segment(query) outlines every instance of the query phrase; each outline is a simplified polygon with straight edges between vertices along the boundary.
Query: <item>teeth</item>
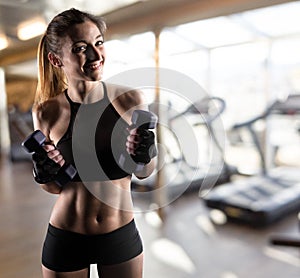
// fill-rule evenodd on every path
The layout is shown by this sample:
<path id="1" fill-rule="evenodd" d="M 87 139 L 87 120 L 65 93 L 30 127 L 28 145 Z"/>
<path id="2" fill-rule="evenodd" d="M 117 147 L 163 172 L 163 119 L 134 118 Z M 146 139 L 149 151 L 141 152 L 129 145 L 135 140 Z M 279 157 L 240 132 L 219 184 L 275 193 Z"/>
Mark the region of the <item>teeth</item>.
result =
<path id="1" fill-rule="evenodd" d="M 87 67 L 93 70 L 97 69 L 101 67 L 101 64 L 92 64 L 94 65 L 90 65 Z"/>

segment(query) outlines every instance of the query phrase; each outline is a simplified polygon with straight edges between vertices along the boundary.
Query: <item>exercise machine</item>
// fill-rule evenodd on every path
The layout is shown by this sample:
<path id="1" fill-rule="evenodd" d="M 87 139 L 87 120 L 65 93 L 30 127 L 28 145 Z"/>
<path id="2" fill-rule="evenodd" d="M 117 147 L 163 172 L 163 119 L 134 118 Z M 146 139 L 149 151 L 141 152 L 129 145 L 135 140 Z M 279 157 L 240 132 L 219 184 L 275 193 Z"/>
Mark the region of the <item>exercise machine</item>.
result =
<path id="1" fill-rule="evenodd" d="M 167 115 L 167 124 L 162 126 L 164 133 L 164 153 L 158 154 L 164 156 L 165 164 L 163 169 L 167 178 L 164 185 L 167 189 L 167 193 L 170 197 L 174 196 L 178 196 L 184 192 L 194 191 L 198 191 L 201 187 L 204 188 L 213 184 L 219 184 L 230 181 L 231 176 L 237 172 L 237 168 L 228 164 L 225 159 L 224 150 L 214 126 L 220 119 L 220 115 L 224 112 L 226 105 L 225 101 L 221 98 L 217 97 L 205 97 L 190 105 L 180 113 L 175 113 L 170 104 Z M 215 165 L 212 165 L 211 161 L 202 164 L 194 162 L 187 158 L 188 151 L 185 151 L 183 145 L 194 144 L 192 140 L 183 142 L 176 130 L 176 124 L 179 131 L 188 125 L 192 133 L 194 132 L 193 137 L 197 135 L 196 130 L 202 128 L 206 133 L 208 148 L 214 149 L 214 156 L 218 157 L 218 161 L 214 161 Z M 156 172 L 149 177 L 143 180 L 139 180 L 133 176 L 132 185 L 134 191 L 150 191 L 155 190 Z M 194 152 L 200 151 L 195 147 Z M 222 125 L 220 129 L 224 130 Z M 206 154 L 199 154 L 205 156 Z"/>
<path id="2" fill-rule="evenodd" d="M 284 102 L 276 101 L 269 106 L 262 114 L 248 121 L 234 125 L 233 130 L 239 130 L 243 128 L 248 130 L 260 157 L 261 165 L 262 170 L 260 174 L 245 178 L 241 178 L 231 182 L 224 184 L 218 188 L 214 188 L 203 197 L 203 199 L 208 208 L 221 210 L 227 217 L 230 220 L 241 223 L 246 223 L 255 226 L 265 226 L 281 218 L 290 213 L 300 210 L 300 169 L 296 167 L 283 166 L 267 169 L 264 153 L 258 136 L 253 127 L 256 122 L 260 120 L 265 120 L 272 114 L 285 114 L 289 115 L 293 114 L 300 113 L 300 95 L 292 95 Z"/>

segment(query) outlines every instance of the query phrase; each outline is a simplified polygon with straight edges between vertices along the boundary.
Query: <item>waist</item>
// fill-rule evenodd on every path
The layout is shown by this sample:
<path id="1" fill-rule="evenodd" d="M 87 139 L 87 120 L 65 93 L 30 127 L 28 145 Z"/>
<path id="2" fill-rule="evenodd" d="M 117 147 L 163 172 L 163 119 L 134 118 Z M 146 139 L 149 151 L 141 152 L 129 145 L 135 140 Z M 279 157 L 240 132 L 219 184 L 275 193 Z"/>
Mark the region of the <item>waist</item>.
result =
<path id="1" fill-rule="evenodd" d="M 128 223 L 133 217 L 133 207 L 130 190 L 130 179 L 125 179 L 113 182 L 85 182 L 87 183 L 73 182 L 65 185 L 54 206 L 50 219 L 50 223 L 54 226 L 59 228 L 84 234 L 98 234 L 112 231 Z"/>

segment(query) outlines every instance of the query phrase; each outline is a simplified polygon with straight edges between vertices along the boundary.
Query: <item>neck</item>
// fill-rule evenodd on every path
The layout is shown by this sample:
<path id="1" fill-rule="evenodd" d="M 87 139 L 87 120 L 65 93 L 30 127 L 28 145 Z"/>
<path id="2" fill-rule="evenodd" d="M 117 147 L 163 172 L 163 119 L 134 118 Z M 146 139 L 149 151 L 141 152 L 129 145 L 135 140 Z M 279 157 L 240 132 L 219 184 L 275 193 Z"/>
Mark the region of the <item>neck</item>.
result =
<path id="1" fill-rule="evenodd" d="M 76 102 L 83 103 L 92 103 L 98 101 L 103 98 L 104 93 L 103 92 L 103 87 L 101 82 L 99 81 L 96 81 L 92 82 L 80 82 L 76 83 L 76 84 L 72 83 L 68 85 L 68 94 L 71 99 Z"/>

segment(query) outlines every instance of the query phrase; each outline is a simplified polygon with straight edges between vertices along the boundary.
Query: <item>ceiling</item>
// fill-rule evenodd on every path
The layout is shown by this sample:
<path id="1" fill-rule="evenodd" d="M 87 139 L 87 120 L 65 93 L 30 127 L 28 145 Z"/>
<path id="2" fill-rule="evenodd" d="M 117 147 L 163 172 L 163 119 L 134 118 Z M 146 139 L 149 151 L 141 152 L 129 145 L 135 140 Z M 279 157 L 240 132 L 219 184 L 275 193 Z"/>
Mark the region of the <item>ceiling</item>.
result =
<path id="1" fill-rule="evenodd" d="M 0 34 L 4 34 L 8 38 L 9 44 L 7 48 L 0 51 L 0 66 L 5 68 L 10 67 L 10 73 L 19 70 L 23 71 L 35 59 L 37 46 L 39 37 L 34 38 L 27 41 L 22 41 L 18 39 L 17 32 L 18 26 L 22 23 L 34 18 L 42 18 L 47 24 L 54 15 L 63 10 L 73 7 L 91 12 L 94 14 L 104 16 L 109 28 L 109 36 L 113 37 L 117 35 L 128 34 L 154 30 L 163 26 L 170 26 L 195 20 L 223 15 L 227 15 L 231 13 L 287 2 L 291 2 L 284 0 L 212 0 L 208 1 L 204 0 L 150 0 L 146 1 L 130 0 L 104 0 L 100 1 L 90 0 L 0 0 Z"/>
<path id="2" fill-rule="evenodd" d="M 47 22 L 56 14 L 62 11 L 71 7 L 74 7 L 79 9 L 91 11 L 96 14 L 101 14 L 109 12 L 134 3 L 140 1 L 136 0 L 111 0 L 105 1 L 83 0 L 63 0 L 65 1 L 57 0 L 0 0 L 0 30 L 4 31 L 10 39 L 14 40 L 17 39 L 17 26 L 21 23 L 36 17 L 42 17 Z"/>
<path id="3" fill-rule="evenodd" d="M 9 47 L 13 47 L 22 42 L 18 39 L 17 32 L 18 26 L 33 19 L 39 18 L 47 23 L 58 13 L 66 9 L 73 7 L 84 10 L 90 11 L 97 15 L 109 12 L 140 1 L 136 0 L 113 0 L 105 1 L 83 0 L 63 0 L 65 1 L 57 0 L 0 0 L 0 33 L 5 34 L 9 40 Z"/>

